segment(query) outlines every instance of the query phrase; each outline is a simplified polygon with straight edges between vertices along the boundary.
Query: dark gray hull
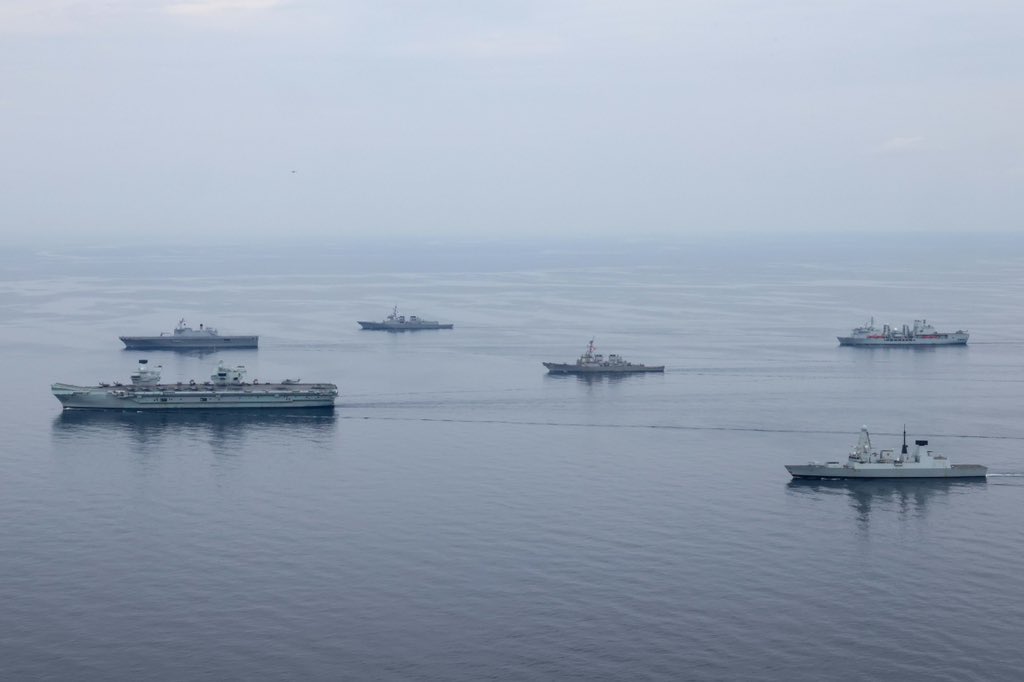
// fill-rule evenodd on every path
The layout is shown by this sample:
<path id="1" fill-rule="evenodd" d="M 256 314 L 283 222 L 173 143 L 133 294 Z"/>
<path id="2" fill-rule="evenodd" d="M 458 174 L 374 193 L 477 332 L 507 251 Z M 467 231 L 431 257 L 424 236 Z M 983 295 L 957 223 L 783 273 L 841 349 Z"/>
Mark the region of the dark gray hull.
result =
<path id="1" fill-rule="evenodd" d="M 987 474 L 987 467 L 973 464 L 953 465 L 947 468 L 912 468 L 860 469 L 844 466 L 808 465 L 786 465 L 786 469 L 795 479 L 813 479 L 817 480 L 840 479 L 941 479 L 964 478 L 985 478 Z"/>
<path id="2" fill-rule="evenodd" d="M 371 330 L 396 332 L 428 330 L 453 329 L 453 324 L 430 323 L 412 324 L 393 323 L 364 321 L 357 321 L 363 330 Z"/>
<path id="3" fill-rule="evenodd" d="M 164 336 L 141 336 L 137 337 L 125 336 L 118 337 L 125 345 L 126 350 L 184 350 L 234 348 L 249 349 L 258 348 L 258 336 L 221 336 L 199 337 L 186 337 L 166 335 Z"/>
<path id="4" fill-rule="evenodd" d="M 625 367 L 619 366 L 597 367 L 580 366 L 576 364 L 562 363 L 554 363 L 544 362 L 543 365 L 548 369 L 549 373 L 556 374 L 581 374 L 585 375 L 655 373 L 664 373 L 664 366 L 654 366 L 634 365 Z"/>

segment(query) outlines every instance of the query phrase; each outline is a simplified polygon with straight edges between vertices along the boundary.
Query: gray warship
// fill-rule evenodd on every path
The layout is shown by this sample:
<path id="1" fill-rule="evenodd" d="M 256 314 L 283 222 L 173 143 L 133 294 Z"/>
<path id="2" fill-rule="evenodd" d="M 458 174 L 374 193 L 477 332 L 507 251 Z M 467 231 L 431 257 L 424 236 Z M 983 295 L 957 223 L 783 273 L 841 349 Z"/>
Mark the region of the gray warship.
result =
<path id="1" fill-rule="evenodd" d="M 987 467 L 975 464 L 954 465 L 944 456 L 926 449 L 928 440 L 915 440 L 915 449 L 912 454 L 908 452 L 905 429 L 903 435 L 903 444 L 899 455 L 892 450 L 873 450 L 867 426 L 862 426 L 858 443 L 851 452 L 846 462 L 832 461 L 824 463 L 812 462 L 801 465 L 786 465 L 786 469 L 796 479 L 873 479 L 952 478 L 984 478 L 987 474 Z"/>
<path id="2" fill-rule="evenodd" d="M 188 327 L 182 318 L 171 333 L 164 332 L 157 336 L 123 336 L 119 337 L 127 350 L 184 350 L 234 348 L 257 348 L 259 336 L 253 335 L 239 335 L 221 336 L 217 330 L 200 324 L 199 330 Z"/>
<path id="3" fill-rule="evenodd" d="M 403 331 L 449 329 L 453 329 L 453 323 L 440 323 L 436 321 L 424 320 L 414 315 L 407 316 L 399 315 L 395 306 L 392 312 L 382 321 L 357 321 L 363 330 L 378 330 L 398 332 Z"/>
<path id="4" fill-rule="evenodd" d="M 969 338 L 969 332 L 960 329 L 955 332 L 939 332 L 924 319 L 914 320 L 913 327 L 905 324 L 898 330 L 885 323 L 880 330 L 874 326 L 874 317 L 867 325 L 853 329 L 848 336 L 837 337 L 840 346 L 885 347 L 925 347 L 955 345 L 966 345 Z"/>
<path id="5" fill-rule="evenodd" d="M 136 371 L 130 375 L 131 384 L 101 382 L 95 386 L 82 386 L 60 383 L 53 383 L 50 389 L 65 409 L 137 411 L 142 410 L 212 410 L 236 408 L 259 409 L 332 408 L 339 392 L 334 383 L 302 383 L 297 379 L 286 379 L 280 382 L 261 383 L 257 380 L 245 381 L 245 366 L 227 367 L 221 361 L 208 381 L 196 382 L 161 383 L 161 366 L 150 366 L 147 360 L 141 359 Z"/>
<path id="6" fill-rule="evenodd" d="M 596 351 L 593 338 L 584 352 L 574 363 L 562 363 L 546 362 L 542 363 L 551 374 L 618 374 L 664 372 L 664 366 L 647 366 L 643 364 L 625 361 L 619 354 L 610 354 L 606 357 Z"/>

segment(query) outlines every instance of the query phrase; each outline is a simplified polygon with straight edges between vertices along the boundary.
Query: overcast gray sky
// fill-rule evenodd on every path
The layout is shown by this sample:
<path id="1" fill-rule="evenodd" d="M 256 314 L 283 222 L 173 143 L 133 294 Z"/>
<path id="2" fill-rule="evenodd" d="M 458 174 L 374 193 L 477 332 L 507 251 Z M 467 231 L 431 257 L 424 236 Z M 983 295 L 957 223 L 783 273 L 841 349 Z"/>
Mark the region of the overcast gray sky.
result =
<path id="1" fill-rule="evenodd" d="M 323 0 L 0 0 L 0 217 L 6 240 L 65 238 L 106 240 L 153 234 L 222 242 L 250 234 L 511 236 L 641 235 L 877 230 L 1019 230 L 1024 206 L 1024 5 L 1016 0 L 678 0 L 365 1 Z"/>

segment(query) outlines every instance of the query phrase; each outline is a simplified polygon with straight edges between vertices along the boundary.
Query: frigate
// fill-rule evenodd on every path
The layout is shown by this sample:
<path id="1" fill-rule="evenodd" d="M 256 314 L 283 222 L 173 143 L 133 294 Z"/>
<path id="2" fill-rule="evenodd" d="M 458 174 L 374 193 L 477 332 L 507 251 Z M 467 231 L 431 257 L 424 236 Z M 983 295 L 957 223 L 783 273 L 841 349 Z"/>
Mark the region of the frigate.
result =
<path id="1" fill-rule="evenodd" d="M 912 326 L 904 324 L 899 330 L 895 329 L 886 324 L 879 329 L 874 326 L 874 317 L 867 325 L 853 329 L 848 336 L 838 336 L 839 346 L 866 346 L 870 347 L 885 346 L 925 346 L 965 345 L 969 337 L 968 331 L 960 330 L 953 332 L 939 332 L 925 320 L 915 320 Z"/>
<path id="2" fill-rule="evenodd" d="M 152 366 L 142 358 L 136 371 L 130 374 L 130 384 L 102 382 L 94 386 L 83 386 L 60 383 L 53 383 L 50 389 L 65 409 L 116 410 L 126 411 L 149 410 L 207 410 L 237 408 L 331 408 L 338 393 L 338 387 L 332 383 L 303 383 L 298 379 L 285 379 L 279 382 L 247 381 L 245 366 L 226 367 L 221 361 L 208 381 L 161 383 L 161 366 Z"/>
<path id="3" fill-rule="evenodd" d="M 399 315 L 395 306 L 392 312 L 382 321 L 357 321 L 363 330 L 378 330 L 398 332 L 403 331 L 449 329 L 453 329 L 453 323 L 440 323 L 436 321 L 424 320 L 415 315 Z"/>
<path id="4" fill-rule="evenodd" d="M 647 366 L 643 364 L 625 361 L 619 354 L 611 354 L 607 356 L 596 352 L 593 338 L 582 355 L 573 363 L 563 363 L 545 362 L 541 363 L 553 374 L 614 374 L 664 372 L 664 366 Z"/>
<path id="5" fill-rule="evenodd" d="M 182 318 L 172 332 L 164 332 L 157 336 L 122 336 L 118 338 L 124 343 L 127 350 L 186 350 L 232 348 L 257 348 L 259 336 L 255 335 L 220 335 L 217 330 L 201 324 L 198 330 L 188 326 Z"/>
<path id="6" fill-rule="evenodd" d="M 863 426 L 857 444 L 849 455 L 846 462 L 832 461 L 824 463 L 812 462 L 801 465 L 785 465 L 791 476 L 800 479 L 845 479 L 984 478 L 987 474 L 987 466 L 975 464 L 952 464 L 945 456 L 926 449 L 928 440 L 916 440 L 914 453 L 908 453 L 905 428 L 903 435 L 903 445 L 898 455 L 891 449 L 873 450 L 867 426 Z"/>

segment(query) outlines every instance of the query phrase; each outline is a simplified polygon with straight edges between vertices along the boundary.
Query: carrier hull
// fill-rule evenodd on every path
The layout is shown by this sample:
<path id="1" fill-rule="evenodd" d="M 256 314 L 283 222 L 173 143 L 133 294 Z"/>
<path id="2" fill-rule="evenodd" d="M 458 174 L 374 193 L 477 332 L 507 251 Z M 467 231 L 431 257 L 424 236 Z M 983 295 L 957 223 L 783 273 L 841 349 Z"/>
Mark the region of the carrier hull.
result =
<path id="1" fill-rule="evenodd" d="M 229 348 L 252 349 L 258 348 L 258 336 L 216 336 L 194 337 L 178 335 L 164 335 L 162 336 L 123 336 L 119 337 L 124 344 L 126 350 L 184 350 Z"/>
<path id="2" fill-rule="evenodd" d="M 85 387 L 58 383 L 50 387 L 64 409 L 133 411 L 146 410 L 180 411 L 185 410 L 267 409 L 333 408 L 338 391 L 334 384 L 248 384 L 235 387 L 212 387 L 204 385 L 183 385 L 171 384 L 144 386 Z"/>

